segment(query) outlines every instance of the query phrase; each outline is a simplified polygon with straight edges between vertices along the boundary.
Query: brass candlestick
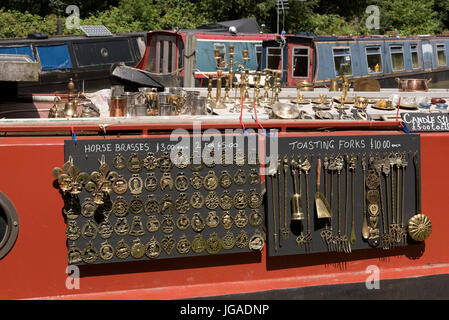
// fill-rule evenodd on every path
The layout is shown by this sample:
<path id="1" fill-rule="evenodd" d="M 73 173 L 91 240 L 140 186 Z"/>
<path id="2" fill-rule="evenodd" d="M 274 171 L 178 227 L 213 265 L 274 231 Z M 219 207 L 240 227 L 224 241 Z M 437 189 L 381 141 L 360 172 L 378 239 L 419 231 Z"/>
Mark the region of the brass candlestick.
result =
<path id="1" fill-rule="evenodd" d="M 213 99 L 212 98 L 213 79 L 213 75 L 211 74 L 209 74 L 208 77 L 208 90 L 207 99 L 207 103 L 211 103 Z"/>
<path id="2" fill-rule="evenodd" d="M 222 102 L 221 97 L 221 92 L 222 74 L 222 70 L 217 70 L 217 85 L 216 94 L 215 109 L 225 109 L 226 107 L 226 105 Z"/>
<path id="3" fill-rule="evenodd" d="M 256 108 L 257 108 L 261 107 L 260 100 L 260 95 L 259 97 L 260 91 L 260 72 L 257 72 L 256 76 L 254 77 L 255 85 L 254 96 L 254 100 Z"/>
<path id="4" fill-rule="evenodd" d="M 273 88 L 274 88 L 273 104 L 280 102 L 279 98 L 279 94 L 281 90 L 281 83 L 280 72 L 276 72 L 275 75 L 275 79 Z"/>
<path id="5" fill-rule="evenodd" d="M 231 74 L 229 74 L 225 76 L 225 95 L 222 101 L 225 103 L 233 103 L 233 101 L 230 97 L 229 95 L 230 93 L 232 82 Z"/>
<path id="6" fill-rule="evenodd" d="M 252 103 L 252 100 L 249 95 L 249 69 L 245 69 L 244 87 L 244 102 L 245 104 Z"/>
<path id="7" fill-rule="evenodd" d="M 265 80 L 263 88 L 264 88 L 264 93 L 263 97 L 261 101 L 263 103 L 270 103 L 269 94 L 269 74 L 268 69 L 266 69 L 264 70 L 265 74 Z"/>

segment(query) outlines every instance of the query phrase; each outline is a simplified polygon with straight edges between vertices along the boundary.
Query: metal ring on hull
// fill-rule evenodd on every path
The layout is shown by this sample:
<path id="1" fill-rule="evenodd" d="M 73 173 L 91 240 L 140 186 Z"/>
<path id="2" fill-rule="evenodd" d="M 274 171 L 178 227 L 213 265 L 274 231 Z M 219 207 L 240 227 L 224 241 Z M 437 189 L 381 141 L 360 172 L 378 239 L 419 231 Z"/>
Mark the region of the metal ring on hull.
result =
<path id="1" fill-rule="evenodd" d="M 17 213 L 15 207 L 7 196 L 0 192 L 0 216 L 6 217 L 6 229 L 3 235 L 0 233 L 0 259 L 4 258 L 10 251 L 13 247 L 16 241 L 18 235 L 19 229 L 19 222 Z"/>

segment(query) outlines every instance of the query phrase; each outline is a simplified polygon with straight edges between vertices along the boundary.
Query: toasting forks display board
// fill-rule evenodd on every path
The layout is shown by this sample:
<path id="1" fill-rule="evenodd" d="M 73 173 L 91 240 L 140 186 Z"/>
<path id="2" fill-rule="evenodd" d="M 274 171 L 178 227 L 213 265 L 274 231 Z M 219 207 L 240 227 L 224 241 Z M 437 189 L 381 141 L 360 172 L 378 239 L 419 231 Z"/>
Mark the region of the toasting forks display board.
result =
<path id="1" fill-rule="evenodd" d="M 278 157 L 271 164 L 266 180 L 265 207 L 267 226 L 268 255 L 276 256 L 322 252 L 336 252 L 349 253 L 353 250 L 378 247 L 386 250 L 409 243 L 410 239 L 407 233 L 407 224 L 409 219 L 420 211 L 420 199 L 419 188 L 415 187 L 420 184 L 420 135 L 398 135 L 333 136 L 311 137 L 278 137 Z M 267 140 L 267 149 L 273 141 Z"/>
<path id="2" fill-rule="evenodd" d="M 66 228 L 69 264 L 92 264 L 230 253 L 261 251 L 264 245 L 263 229 L 264 217 L 257 152 L 257 135 L 250 144 L 251 137 L 239 135 L 224 138 L 217 144 L 218 139 L 186 138 L 171 142 L 170 138 L 98 140 L 65 141 L 65 164 L 60 168 L 55 168 L 53 174 L 57 179 L 65 200 L 64 214 L 66 219 Z M 219 152 L 219 158 L 214 158 L 215 152 Z"/>

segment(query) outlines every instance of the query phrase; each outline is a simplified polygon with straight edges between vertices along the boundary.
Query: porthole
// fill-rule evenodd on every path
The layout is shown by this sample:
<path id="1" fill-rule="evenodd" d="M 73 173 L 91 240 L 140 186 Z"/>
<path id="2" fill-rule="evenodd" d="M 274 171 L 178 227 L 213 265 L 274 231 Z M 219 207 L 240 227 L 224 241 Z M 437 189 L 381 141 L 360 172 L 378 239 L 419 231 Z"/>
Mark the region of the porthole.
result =
<path id="1" fill-rule="evenodd" d="M 19 227 L 19 222 L 17 213 L 12 203 L 7 196 L 0 192 L 0 259 L 4 258 L 12 249 L 16 241 L 18 235 Z"/>

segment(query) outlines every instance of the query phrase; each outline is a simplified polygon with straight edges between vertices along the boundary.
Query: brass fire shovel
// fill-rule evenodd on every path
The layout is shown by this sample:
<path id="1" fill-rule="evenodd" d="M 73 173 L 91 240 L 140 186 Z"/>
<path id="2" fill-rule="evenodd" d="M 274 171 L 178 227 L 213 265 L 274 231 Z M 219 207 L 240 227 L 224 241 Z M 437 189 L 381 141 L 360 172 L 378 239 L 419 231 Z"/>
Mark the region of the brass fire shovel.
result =
<path id="1" fill-rule="evenodd" d="M 320 191 L 320 187 L 321 165 L 321 160 L 322 159 L 318 158 L 317 163 L 317 190 L 315 194 L 315 201 L 317 212 L 317 216 L 319 219 L 324 218 L 332 218 L 331 210 L 328 202 L 326 198 Z"/>

